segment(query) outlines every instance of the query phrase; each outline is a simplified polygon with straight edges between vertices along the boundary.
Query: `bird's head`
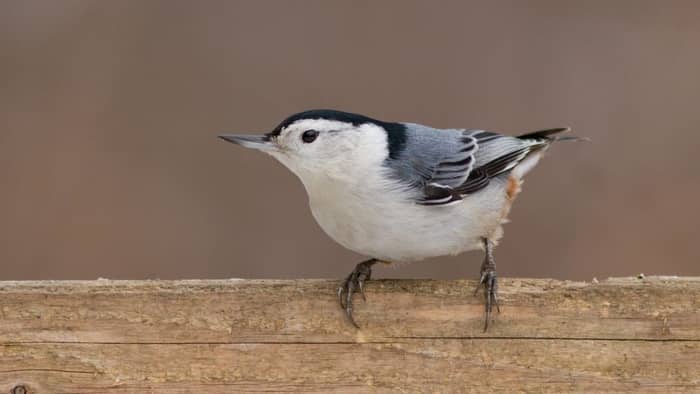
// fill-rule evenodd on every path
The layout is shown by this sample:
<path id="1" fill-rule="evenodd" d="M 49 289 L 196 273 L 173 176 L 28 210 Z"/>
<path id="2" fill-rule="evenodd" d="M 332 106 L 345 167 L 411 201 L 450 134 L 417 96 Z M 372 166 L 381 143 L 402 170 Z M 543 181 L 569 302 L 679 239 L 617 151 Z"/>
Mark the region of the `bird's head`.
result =
<path id="1" fill-rule="evenodd" d="M 222 139 L 245 147 L 260 150 L 273 156 L 302 179 L 322 175 L 337 178 L 355 177 L 362 171 L 381 166 L 394 149 L 405 140 L 405 131 L 402 124 L 383 122 L 360 115 L 332 110 L 310 110 L 293 115 L 284 120 L 269 133 L 257 135 L 219 135 Z"/>

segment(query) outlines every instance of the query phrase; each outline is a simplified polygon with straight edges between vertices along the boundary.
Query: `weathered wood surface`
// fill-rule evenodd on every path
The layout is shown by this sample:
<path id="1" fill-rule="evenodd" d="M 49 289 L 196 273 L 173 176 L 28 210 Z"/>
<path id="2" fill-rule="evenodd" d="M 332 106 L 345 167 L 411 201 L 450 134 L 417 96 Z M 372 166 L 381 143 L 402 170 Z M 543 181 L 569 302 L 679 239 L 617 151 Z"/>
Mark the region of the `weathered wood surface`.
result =
<path id="1" fill-rule="evenodd" d="M 367 303 L 356 297 L 356 318 L 362 328 L 358 331 L 346 321 L 336 302 L 336 281 L 320 280 L 120 281 L 0 282 L 0 393 L 21 392 L 21 385 L 27 393 L 236 392 L 284 391 L 326 392 L 514 392 L 613 391 L 700 392 L 700 278 L 649 277 L 612 279 L 596 283 L 503 278 L 500 288 L 502 311 L 488 333 L 482 333 L 482 296 L 473 296 L 475 281 L 379 280 L 367 284 Z"/>

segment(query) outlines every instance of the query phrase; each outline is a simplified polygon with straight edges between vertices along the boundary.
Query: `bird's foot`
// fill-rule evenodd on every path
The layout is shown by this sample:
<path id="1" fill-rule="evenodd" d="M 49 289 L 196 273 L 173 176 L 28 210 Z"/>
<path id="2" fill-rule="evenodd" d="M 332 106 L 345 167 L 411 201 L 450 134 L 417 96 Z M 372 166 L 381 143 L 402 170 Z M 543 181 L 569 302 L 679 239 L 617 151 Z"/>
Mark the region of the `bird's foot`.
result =
<path id="1" fill-rule="evenodd" d="M 475 296 L 478 292 L 479 288 L 483 285 L 485 298 L 485 315 L 484 332 L 486 332 L 489 326 L 491 319 L 491 315 L 494 304 L 498 313 L 500 313 L 500 309 L 497 296 L 498 290 L 498 286 L 495 265 L 486 261 L 485 261 L 481 269 L 481 274 L 479 283 L 475 291 Z"/>
<path id="2" fill-rule="evenodd" d="M 356 265 L 355 269 L 351 272 L 338 289 L 338 295 L 341 308 L 343 308 L 351 323 L 357 328 L 359 328 L 352 315 L 353 307 L 353 296 L 357 288 L 366 302 L 366 298 L 364 292 L 364 283 L 370 279 L 371 275 L 371 266 L 378 261 L 375 259 L 370 259 Z"/>

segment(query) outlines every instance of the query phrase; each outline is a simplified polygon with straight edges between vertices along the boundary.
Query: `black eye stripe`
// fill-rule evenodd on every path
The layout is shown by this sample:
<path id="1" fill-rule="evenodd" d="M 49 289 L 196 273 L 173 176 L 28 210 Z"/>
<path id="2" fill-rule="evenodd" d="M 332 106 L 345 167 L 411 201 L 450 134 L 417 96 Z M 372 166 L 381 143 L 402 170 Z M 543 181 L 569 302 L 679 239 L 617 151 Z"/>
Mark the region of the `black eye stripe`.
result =
<path id="1" fill-rule="evenodd" d="M 302 141 L 305 143 L 310 143 L 314 141 L 317 137 L 319 133 L 318 131 L 314 130 L 306 130 L 302 135 Z"/>

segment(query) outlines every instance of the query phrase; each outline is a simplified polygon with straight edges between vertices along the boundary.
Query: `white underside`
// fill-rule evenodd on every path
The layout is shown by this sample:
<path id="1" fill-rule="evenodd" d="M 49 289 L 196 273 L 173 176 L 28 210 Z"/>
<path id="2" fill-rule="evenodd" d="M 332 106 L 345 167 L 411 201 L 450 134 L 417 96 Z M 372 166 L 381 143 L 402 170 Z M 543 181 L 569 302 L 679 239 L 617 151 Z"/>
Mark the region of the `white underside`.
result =
<path id="1" fill-rule="evenodd" d="M 482 247 L 484 236 L 495 242 L 501 237 L 501 224 L 507 201 L 504 181 L 496 180 L 486 188 L 458 203 L 445 206 L 423 206 L 410 201 L 402 201 L 400 196 L 389 193 L 382 195 L 373 195 L 369 198 L 337 188 L 327 189 L 323 192 L 309 193 L 311 210 L 318 223 L 329 236 L 345 247 L 358 253 L 390 262 L 409 262 L 442 255 L 457 254 Z"/>

